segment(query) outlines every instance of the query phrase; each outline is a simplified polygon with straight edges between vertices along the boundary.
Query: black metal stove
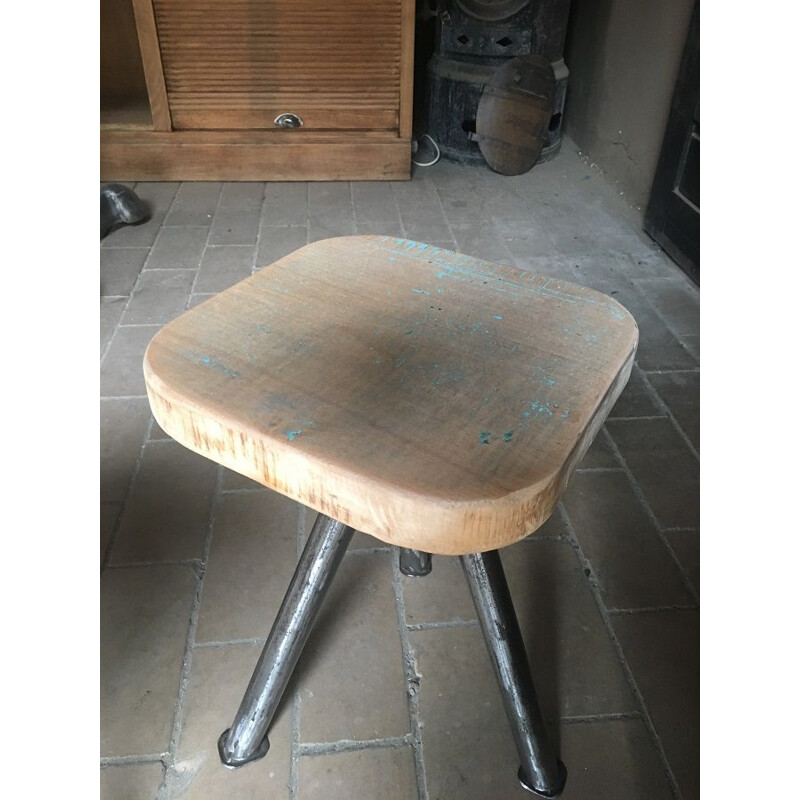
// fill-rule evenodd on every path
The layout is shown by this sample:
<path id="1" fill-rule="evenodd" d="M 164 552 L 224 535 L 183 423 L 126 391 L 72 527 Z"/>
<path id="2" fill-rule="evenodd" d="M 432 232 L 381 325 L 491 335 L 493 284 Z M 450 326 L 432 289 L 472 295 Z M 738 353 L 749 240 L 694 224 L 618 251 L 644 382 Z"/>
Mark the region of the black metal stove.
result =
<path id="1" fill-rule="evenodd" d="M 425 81 L 425 130 L 437 143 L 443 156 L 454 160 L 479 163 L 485 160 L 474 137 L 477 110 L 484 86 L 488 84 L 497 67 L 514 57 L 533 53 L 542 55 L 551 63 L 555 78 L 555 102 L 546 140 L 538 162 L 553 158 L 560 148 L 562 119 L 569 73 L 563 59 L 563 54 L 569 10 L 569 0 L 439 0 L 428 4 L 427 16 L 435 19 L 431 54 L 428 60 Z"/>

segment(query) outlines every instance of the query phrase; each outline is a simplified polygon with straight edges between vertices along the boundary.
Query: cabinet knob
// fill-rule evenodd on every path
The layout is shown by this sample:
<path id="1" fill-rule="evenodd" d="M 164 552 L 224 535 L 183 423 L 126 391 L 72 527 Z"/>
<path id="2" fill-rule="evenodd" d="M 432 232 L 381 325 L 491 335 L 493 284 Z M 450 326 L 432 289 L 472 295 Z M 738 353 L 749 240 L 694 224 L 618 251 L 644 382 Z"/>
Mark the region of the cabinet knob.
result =
<path id="1" fill-rule="evenodd" d="M 283 113 L 275 118 L 274 123 L 276 126 L 284 128 L 297 128 L 303 126 L 304 123 L 302 118 L 295 114 L 291 113 Z"/>

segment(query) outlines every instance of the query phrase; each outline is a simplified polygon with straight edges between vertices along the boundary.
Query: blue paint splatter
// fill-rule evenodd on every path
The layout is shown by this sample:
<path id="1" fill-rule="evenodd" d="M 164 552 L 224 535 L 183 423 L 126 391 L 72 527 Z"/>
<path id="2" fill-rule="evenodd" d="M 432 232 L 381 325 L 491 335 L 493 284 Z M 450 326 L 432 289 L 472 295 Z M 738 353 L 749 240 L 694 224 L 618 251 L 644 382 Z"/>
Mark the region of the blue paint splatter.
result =
<path id="1" fill-rule="evenodd" d="M 486 445 L 490 443 L 491 432 L 487 431 L 482 431 L 479 435 L 479 441 L 481 445 Z"/>
<path id="2" fill-rule="evenodd" d="M 396 358 L 394 362 L 394 368 L 398 368 L 404 366 L 402 365 L 406 362 L 406 358 Z"/>
<path id="3" fill-rule="evenodd" d="M 568 409 L 563 412 L 562 412 L 561 416 L 563 419 L 567 419 L 569 416 L 569 411 Z"/>
<path id="4" fill-rule="evenodd" d="M 209 357 L 199 357 L 194 354 L 188 354 L 189 357 L 213 369 L 223 373 L 228 377 L 233 378 L 239 377 L 239 373 L 236 371 L 229 368 Z"/>
<path id="5" fill-rule="evenodd" d="M 490 398 L 488 397 L 486 397 L 483 399 L 483 403 L 487 404 L 490 402 Z"/>
<path id="6" fill-rule="evenodd" d="M 501 315 L 493 315 L 493 319 L 498 320 L 503 320 L 503 316 Z"/>
<path id="7" fill-rule="evenodd" d="M 286 436 L 288 441 L 294 441 L 297 437 L 303 433 L 302 429 L 286 431 Z"/>
<path id="8" fill-rule="evenodd" d="M 411 291 L 418 294 L 428 295 L 431 293 L 429 292 L 430 291 L 413 288 L 415 289 L 411 289 Z"/>
<path id="9" fill-rule="evenodd" d="M 503 435 L 503 440 L 506 442 L 510 442 L 512 438 L 513 434 L 513 430 L 508 430 L 510 431 L 506 431 Z"/>
<path id="10" fill-rule="evenodd" d="M 538 415 L 544 414 L 548 417 L 552 417 L 553 413 L 552 411 L 546 403 L 541 403 L 538 401 L 534 401 L 530 403 L 530 414 L 523 412 L 523 416 L 529 416 L 534 413 Z"/>

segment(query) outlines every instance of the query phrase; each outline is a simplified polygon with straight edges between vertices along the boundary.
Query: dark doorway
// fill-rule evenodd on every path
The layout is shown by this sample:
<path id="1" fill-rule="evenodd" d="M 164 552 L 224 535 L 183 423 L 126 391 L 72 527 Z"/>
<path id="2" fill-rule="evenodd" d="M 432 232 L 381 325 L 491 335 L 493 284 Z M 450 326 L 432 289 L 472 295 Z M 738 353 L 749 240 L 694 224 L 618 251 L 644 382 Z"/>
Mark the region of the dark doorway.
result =
<path id="1" fill-rule="evenodd" d="M 659 160 L 645 217 L 645 230 L 698 285 L 700 281 L 700 169 L 699 6 L 698 1 L 695 5 L 674 93 Z"/>

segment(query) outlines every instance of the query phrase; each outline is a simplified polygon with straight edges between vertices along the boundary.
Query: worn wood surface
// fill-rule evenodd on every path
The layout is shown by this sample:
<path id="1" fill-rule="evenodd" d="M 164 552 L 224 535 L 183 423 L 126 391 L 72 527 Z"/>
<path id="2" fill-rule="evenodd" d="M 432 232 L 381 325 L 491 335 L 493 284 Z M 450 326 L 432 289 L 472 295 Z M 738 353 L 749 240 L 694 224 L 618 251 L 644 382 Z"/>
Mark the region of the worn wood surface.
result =
<path id="1" fill-rule="evenodd" d="M 123 130 L 103 130 L 100 139 L 100 172 L 102 181 L 245 181 L 408 180 L 410 176 L 410 143 L 391 135 L 376 132 L 248 131 L 179 131 L 168 133 Z"/>
<path id="2" fill-rule="evenodd" d="M 189 448 L 317 510 L 393 544 L 445 555 L 481 551 L 508 545 L 537 529 L 550 515 L 574 470 L 628 379 L 639 333 L 632 316 L 612 298 L 578 285 L 400 239 L 368 236 L 331 239 L 308 245 L 182 315 L 162 329 L 150 343 L 143 362 L 147 389 L 155 418 L 167 433 Z"/>
<path id="3" fill-rule="evenodd" d="M 547 136 L 548 126 L 554 110 L 555 82 L 553 70 L 549 62 L 539 55 L 531 54 L 510 59 L 499 67 L 482 93 L 476 116 L 476 136 L 481 152 L 491 168 L 504 175 L 519 175 L 531 169 L 538 159 Z"/>

